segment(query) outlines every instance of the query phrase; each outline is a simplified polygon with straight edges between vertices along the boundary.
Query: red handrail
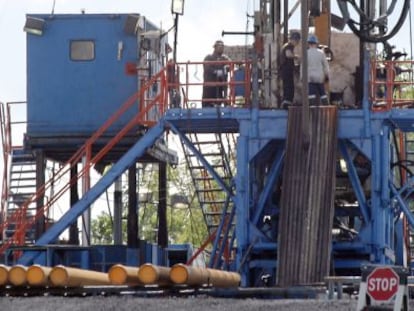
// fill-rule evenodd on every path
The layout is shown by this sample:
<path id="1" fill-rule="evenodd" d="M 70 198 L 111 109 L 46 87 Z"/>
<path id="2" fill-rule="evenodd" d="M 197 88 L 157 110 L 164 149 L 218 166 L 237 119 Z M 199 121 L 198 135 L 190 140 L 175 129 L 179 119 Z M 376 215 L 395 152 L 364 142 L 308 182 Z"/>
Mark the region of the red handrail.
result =
<path id="1" fill-rule="evenodd" d="M 414 64 L 412 60 L 402 61 L 378 60 L 373 60 L 371 64 L 370 79 L 370 99 L 373 111 L 388 111 L 391 109 L 396 108 L 413 107 L 414 103 L 413 92 L 414 88 L 413 71 Z"/>
<path id="2" fill-rule="evenodd" d="M 41 186 L 34 195 L 30 198 L 18 209 L 0 225 L 0 233 L 12 223 L 18 223 L 22 224 L 15 230 L 15 234 L 0 247 L 0 255 L 12 244 L 24 244 L 26 229 L 34 225 L 38 219 L 42 217 L 55 202 L 80 178 L 88 174 L 93 164 L 99 162 L 108 152 L 115 145 L 135 126 L 140 125 L 150 125 L 156 123 L 159 118 L 162 117 L 168 104 L 168 99 L 166 89 L 166 75 L 165 70 L 162 70 L 154 76 L 137 92 L 128 99 L 115 114 L 110 117 L 85 143 L 56 173 L 54 177 Z M 141 98 L 146 94 L 150 94 L 154 83 L 159 83 L 159 93 L 151 100 L 147 100 L 140 103 L 142 104 L 137 115 L 132 116 L 132 118 L 94 157 L 90 156 L 92 151 L 92 146 L 105 132 Z M 55 183 L 69 172 L 71 168 L 79 162 L 84 157 L 86 157 L 86 161 L 82 170 L 51 197 L 46 204 L 39 208 L 34 216 L 30 220 L 26 221 L 27 211 L 29 205 L 35 202 L 45 194 L 46 190 L 52 187 Z M 147 112 L 154 111 L 151 115 Z"/>

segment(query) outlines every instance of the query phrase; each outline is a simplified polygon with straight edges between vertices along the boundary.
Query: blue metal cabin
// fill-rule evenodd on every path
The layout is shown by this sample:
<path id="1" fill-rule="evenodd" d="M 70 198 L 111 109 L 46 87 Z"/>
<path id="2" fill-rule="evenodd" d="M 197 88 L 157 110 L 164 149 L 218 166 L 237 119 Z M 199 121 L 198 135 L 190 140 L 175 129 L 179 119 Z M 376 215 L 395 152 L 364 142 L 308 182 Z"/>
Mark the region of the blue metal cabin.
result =
<path id="1" fill-rule="evenodd" d="M 138 14 L 81 14 L 61 15 L 31 14 L 26 18 L 43 21 L 43 28 L 40 35 L 27 32 L 27 128 L 26 145 L 32 148 L 42 149 L 52 158 L 59 155 L 53 153 L 54 148 L 64 149 L 66 154 L 72 154 L 86 138 L 90 137 L 131 95 L 137 92 L 141 77 L 135 72 L 128 71 L 131 65 L 136 66 L 146 58 L 152 58 L 147 75 L 158 72 L 164 60 L 164 55 L 141 49 L 142 36 L 137 35 L 136 28 L 140 27 L 141 32 L 158 30 L 154 25 Z M 110 136 L 119 131 L 128 121 L 124 115 L 112 126 L 106 135 Z M 130 114 L 136 114 L 139 108 L 139 102 L 131 108 Z"/>

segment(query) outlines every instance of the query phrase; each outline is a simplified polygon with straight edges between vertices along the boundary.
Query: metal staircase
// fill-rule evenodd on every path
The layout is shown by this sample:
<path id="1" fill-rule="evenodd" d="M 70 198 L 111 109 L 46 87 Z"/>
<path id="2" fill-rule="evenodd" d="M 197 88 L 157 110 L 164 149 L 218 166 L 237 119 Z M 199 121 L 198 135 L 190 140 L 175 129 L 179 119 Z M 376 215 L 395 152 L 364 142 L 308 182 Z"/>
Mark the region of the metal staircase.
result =
<path id="1" fill-rule="evenodd" d="M 4 240 L 6 241 L 13 237 L 16 232 L 17 227 L 33 218 L 36 213 L 36 205 L 34 201 L 27 205 L 23 204 L 32 197 L 36 192 L 36 159 L 32 152 L 27 152 L 22 148 L 14 148 L 11 153 L 11 162 L 9 174 L 9 179 L 8 194 L 6 210 L 6 217 L 10 220 L 8 224 L 4 229 Z M 24 233 L 25 244 L 32 244 L 35 239 L 35 233 L 34 228 L 31 228 Z"/>
<path id="2" fill-rule="evenodd" d="M 44 218 L 51 208 L 70 188 L 74 182 L 90 175 L 91 168 L 110 152 L 115 145 L 126 136 L 137 132 L 137 128 L 143 129 L 156 125 L 152 135 L 137 136 L 137 141 L 125 155 L 121 157 L 111 170 L 115 172 L 109 177 L 105 176 L 89 189 L 79 201 L 53 226 L 36 241 L 35 245 L 43 245 L 55 241 L 58 237 L 82 212 L 86 210 L 95 199 L 142 154 L 148 149 L 163 132 L 162 124 L 157 124 L 158 120 L 163 116 L 168 104 L 166 72 L 162 70 L 145 83 L 137 93 L 133 94 L 107 122 L 100 127 L 70 159 L 60 167 L 51 179 L 37 189 L 35 186 L 32 167 L 28 168 L 30 162 L 32 166 L 35 159 L 22 151 L 16 152 L 10 163 L 13 170 L 9 172 L 10 178 L 3 177 L 2 210 L 3 219 L 0 225 L 0 232 L 8 232 L 9 238 L 0 245 L 0 256 L 12 245 L 26 245 L 26 237 L 30 236 L 36 222 Z M 115 122 L 126 115 L 130 121 L 97 152 L 93 153 L 94 144 L 103 137 Z M 10 128 L 8 124 L 10 120 L 2 115 L 2 128 L 3 148 L 12 150 Z M 13 187 L 16 194 L 17 186 L 20 190 L 26 187 L 26 192 L 21 192 L 16 196 L 11 196 L 14 207 L 6 215 L 5 210 L 6 193 L 12 193 Z M 60 185 L 59 189 L 55 189 L 54 196 L 50 198 L 41 206 L 34 207 L 43 197 L 48 189 Z M 83 162 L 83 169 L 77 175 L 67 182 L 65 179 L 72 167 Z M 35 254 L 25 254 L 20 260 L 27 265 Z M 139 111 L 135 114 L 131 114 L 129 109 L 138 103 L 140 102 Z M 160 85 L 157 92 L 152 92 L 154 83 Z M 18 182 L 17 184 L 8 183 L 9 180 Z M 30 218 L 25 217 L 30 213 Z M 152 131 L 148 130 L 148 135 Z"/>
<path id="3" fill-rule="evenodd" d="M 234 241 L 234 222 L 235 206 L 231 197 L 233 193 L 234 159 L 234 138 L 232 134 L 217 133 L 213 134 L 197 134 L 191 133 L 187 135 L 188 141 L 181 140 L 185 158 L 188 166 L 195 189 L 195 194 L 201 207 L 210 237 L 210 241 L 214 241 L 210 259 L 210 267 L 217 268 L 229 263 L 232 259 L 232 252 Z M 191 144 L 189 148 L 189 141 Z"/>

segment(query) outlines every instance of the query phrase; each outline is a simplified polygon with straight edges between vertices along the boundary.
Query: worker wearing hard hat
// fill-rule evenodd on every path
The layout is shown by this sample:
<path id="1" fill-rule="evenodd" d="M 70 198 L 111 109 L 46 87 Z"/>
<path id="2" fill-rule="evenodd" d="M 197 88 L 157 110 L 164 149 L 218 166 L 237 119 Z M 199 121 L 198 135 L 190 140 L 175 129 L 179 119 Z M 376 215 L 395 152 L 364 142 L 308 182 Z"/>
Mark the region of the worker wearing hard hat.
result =
<path id="1" fill-rule="evenodd" d="M 293 103 L 294 95 L 294 81 L 295 63 L 295 59 L 299 57 L 294 53 L 295 47 L 299 44 L 301 37 L 299 32 L 294 31 L 289 34 L 289 41 L 282 46 L 280 57 L 280 62 L 281 78 L 283 85 L 283 100 L 281 106 L 286 109 L 290 105 Z"/>
<path id="2" fill-rule="evenodd" d="M 219 106 L 223 103 L 219 100 L 226 98 L 227 88 L 224 84 L 227 80 L 227 76 L 228 72 L 229 64 L 222 62 L 227 61 L 231 61 L 229 57 L 223 53 L 224 51 L 224 44 L 222 40 L 217 40 L 213 46 L 214 50 L 212 54 L 207 55 L 204 60 L 204 72 L 203 77 L 205 83 L 209 83 L 209 85 L 205 84 L 203 88 L 203 98 L 202 107 L 210 107 Z M 219 63 L 213 63 L 215 62 L 221 62 Z M 215 82 L 218 85 L 214 85 Z"/>
<path id="3" fill-rule="evenodd" d="M 308 91 L 309 105 L 313 106 L 318 104 L 318 97 L 319 97 L 321 105 L 329 105 L 329 100 L 326 93 L 324 83 L 329 81 L 329 67 L 327 59 L 325 54 L 322 50 L 318 49 L 318 39 L 314 34 L 310 34 L 307 41 L 309 45 L 309 48 L 307 52 L 308 72 L 308 84 L 309 88 Z"/>

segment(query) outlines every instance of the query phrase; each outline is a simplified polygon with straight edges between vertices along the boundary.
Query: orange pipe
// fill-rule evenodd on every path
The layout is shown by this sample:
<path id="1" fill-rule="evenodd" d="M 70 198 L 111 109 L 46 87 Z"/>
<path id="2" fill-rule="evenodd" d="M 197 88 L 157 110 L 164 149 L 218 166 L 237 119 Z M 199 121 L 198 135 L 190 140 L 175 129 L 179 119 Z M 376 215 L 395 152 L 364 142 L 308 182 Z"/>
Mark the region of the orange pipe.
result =
<path id="1" fill-rule="evenodd" d="M 125 266 L 120 264 L 116 264 L 111 267 L 108 272 L 108 276 L 111 283 L 111 284 L 118 285 L 137 285 L 142 284 L 139 279 L 138 276 L 139 268 L 137 267 L 133 267 Z"/>
<path id="2" fill-rule="evenodd" d="M 167 285 L 172 284 L 170 280 L 169 275 L 171 268 L 167 267 L 159 266 L 148 263 L 147 263 L 140 266 L 139 269 L 138 273 L 138 277 L 141 282 L 146 285 Z"/>
<path id="3" fill-rule="evenodd" d="M 27 267 L 22 265 L 14 265 L 16 266 L 12 266 L 8 273 L 8 279 L 11 284 L 15 286 L 22 286 L 26 285 L 27 281 L 26 275 L 27 271 Z"/>
<path id="4" fill-rule="evenodd" d="M 238 287 L 240 283 L 241 279 L 240 274 L 235 272 L 224 271 L 220 270 L 212 269 L 208 268 L 209 278 L 209 285 L 213 286 L 214 287 Z"/>
<path id="5" fill-rule="evenodd" d="M 196 286 L 208 285 L 209 281 L 209 273 L 207 269 L 199 267 L 189 266 L 180 263 L 175 265 L 171 269 L 169 276 L 172 282 L 176 284 L 185 284 L 191 286 Z"/>
<path id="6" fill-rule="evenodd" d="M 108 277 L 108 274 L 101 272 L 76 268 L 67 267 L 60 265 L 53 267 L 53 268 L 49 276 L 51 284 L 55 286 L 62 287 L 62 286 L 73 287 L 92 285 L 109 285 L 111 284 Z"/>
<path id="7" fill-rule="evenodd" d="M 33 265 L 29 267 L 28 267 L 26 275 L 27 281 L 29 285 L 34 286 L 45 286 L 49 285 L 49 276 L 52 269 L 51 267 L 47 267 L 38 265 Z"/>
<path id="8" fill-rule="evenodd" d="M 9 281 L 8 280 L 8 275 L 10 268 L 11 267 L 1 264 L 0 265 L 0 286 L 2 286 L 7 285 Z"/>

